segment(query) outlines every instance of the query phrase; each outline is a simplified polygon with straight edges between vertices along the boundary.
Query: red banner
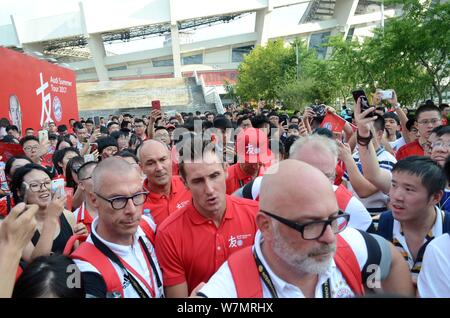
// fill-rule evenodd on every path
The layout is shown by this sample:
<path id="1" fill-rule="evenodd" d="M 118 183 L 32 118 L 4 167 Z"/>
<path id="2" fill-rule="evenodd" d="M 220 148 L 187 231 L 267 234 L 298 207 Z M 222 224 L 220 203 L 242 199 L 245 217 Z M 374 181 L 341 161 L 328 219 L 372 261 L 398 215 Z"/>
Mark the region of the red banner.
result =
<path id="1" fill-rule="evenodd" d="M 76 90 L 76 76 L 74 71 L 12 50 L 0 47 L 0 116 L 5 117 L 13 124 L 19 127 L 23 136 L 26 128 L 33 128 L 38 131 L 46 122 L 53 122 L 57 125 L 64 124 L 68 125 L 71 118 L 78 119 L 78 110 Z"/>
<path id="2" fill-rule="evenodd" d="M 334 113 L 328 112 L 324 118 L 322 122 L 321 127 L 326 128 L 333 132 L 342 132 L 344 126 L 346 121 L 342 118 Z"/>

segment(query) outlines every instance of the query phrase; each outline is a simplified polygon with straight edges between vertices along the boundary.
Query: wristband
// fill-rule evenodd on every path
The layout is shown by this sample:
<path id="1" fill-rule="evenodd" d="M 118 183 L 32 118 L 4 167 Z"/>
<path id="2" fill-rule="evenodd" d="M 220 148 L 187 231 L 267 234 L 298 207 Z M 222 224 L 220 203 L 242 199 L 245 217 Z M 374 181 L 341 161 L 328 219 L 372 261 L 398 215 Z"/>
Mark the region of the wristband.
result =
<path id="1" fill-rule="evenodd" d="M 358 145 L 360 145 L 366 147 L 368 146 L 373 137 L 372 131 L 370 131 L 370 133 L 368 137 L 362 137 L 359 135 L 359 131 L 357 129 L 357 141 Z"/>

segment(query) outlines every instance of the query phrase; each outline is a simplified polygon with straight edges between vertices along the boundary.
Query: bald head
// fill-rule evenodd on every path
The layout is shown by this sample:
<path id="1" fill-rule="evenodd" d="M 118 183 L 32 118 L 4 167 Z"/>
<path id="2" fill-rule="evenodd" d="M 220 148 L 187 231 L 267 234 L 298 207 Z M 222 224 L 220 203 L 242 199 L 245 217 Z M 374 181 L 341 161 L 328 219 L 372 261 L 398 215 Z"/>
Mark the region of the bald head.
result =
<path id="1" fill-rule="evenodd" d="M 163 154 L 170 154 L 170 152 L 166 144 L 158 140 L 152 139 L 143 142 L 141 146 L 138 148 L 137 153 L 140 162 L 142 162 L 146 160 L 149 155 L 151 156 Z"/>
<path id="2" fill-rule="evenodd" d="M 139 180 L 142 179 L 138 172 L 130 166 L 130 164 L 121 157 L 110 157 L 101 161 L 95 168 L 93 172 L 92 176 L 94 187 L 94 192 L 99 192 L 102 187 L 107 187 L 115 182 L 120 182 L 120 179 L 126 176 L 130 178 L 136 176 Z"/>
<path id="3" fill-rule="evenodd" d="M 260 195 L 260 208 L 286 218 L 294 220 L 303 217 L 303 213 L 308 217 L 322 217 L 327 218 L 329 214 L 336 212 L 338 208 L 334 192 L 331 183 L 322 172 L 313 166 L 297 160 L 288 159 L 283 161 L 278 164 L 273 166 L 267 171 L 262 180 Z"/>

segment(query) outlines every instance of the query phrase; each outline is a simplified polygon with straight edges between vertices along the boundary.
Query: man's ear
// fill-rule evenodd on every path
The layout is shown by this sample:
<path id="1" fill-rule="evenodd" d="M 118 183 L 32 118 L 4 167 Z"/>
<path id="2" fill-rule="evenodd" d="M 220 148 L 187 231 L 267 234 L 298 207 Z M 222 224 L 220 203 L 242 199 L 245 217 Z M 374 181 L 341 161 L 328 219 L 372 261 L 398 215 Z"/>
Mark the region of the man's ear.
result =
<path id="1" fill-rule="evenodd" d="M 87 192 L 87 194 L 89 197 L 94 207 L 97 209 L 99 208 L 99 205 L 97 196 L 92 192 Z"/>
<path id="2" fill-rule="evenodd" d="M 441 200 L 443 196 L 444 192 L 444 191 L 441 190 L 437 192 L 433 194 L 432 193 L 431 200 L 431 201 L 433 204 L 434 205 L 438 204 Z"/>
<path id="3" fill-rule="evenodd" d="M 263 234 L 264 238 L 268 238 L 270 239 L 273 235 L 273 229 L 272 220 L 266 215 L 261 212 L 258 212 L 256 216 L 256 223 L 258 228 L 261 232 Z"/>

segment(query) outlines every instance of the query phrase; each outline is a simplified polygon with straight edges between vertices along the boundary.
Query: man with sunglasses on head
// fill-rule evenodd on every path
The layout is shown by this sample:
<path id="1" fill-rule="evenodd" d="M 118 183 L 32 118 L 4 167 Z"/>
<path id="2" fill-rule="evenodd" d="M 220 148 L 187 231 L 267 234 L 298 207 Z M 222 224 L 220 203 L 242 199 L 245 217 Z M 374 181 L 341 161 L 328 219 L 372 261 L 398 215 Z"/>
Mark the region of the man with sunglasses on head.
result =
<path id="1" fill-rule="evenodd" d="M 86 293 L 94 297 L 121 298 L 156 298 L 163 297 L 162 276 L 154 250 L 153 243 L 156 226 L 151 219 L 142 215 L 142 209 L 148 193 L 143 189 L 143 179 L 138 171 L 130 168 L 129 162 L 117 157 L 112 157 L 101 161 L 94 170 L 92 175 L 93 183 L 93 191 L 88 193 L 93 206 L 98 210 L 98 217 L 93 221 L 90 234 L 86 242 L 80 245 L 71 256 L 82 273 L 85 285 Z"/>
<path id="2" fill-rule="evenodd" d="M 331 183 L 321 171 L 305 163 L 295 160 L 288 159 L 270 168 L 262 179 L 260 202 L 260 210 L 256 218 L 259 230 L 256 236 L 254 245 L 233 254 L 198 292 L 197 296 L 217 297 L 296 298 L 294 297 L 332 298 L 354 297 L 370 291 L 410 296 L 414 293 L 412 285 L 408 278 L 408 268 L 401 256 L 392 245 L 381 237 L 346 227 L 350 216 L 339 210 Z M 298 180 L 309 180 L 305 184 Z"/>

